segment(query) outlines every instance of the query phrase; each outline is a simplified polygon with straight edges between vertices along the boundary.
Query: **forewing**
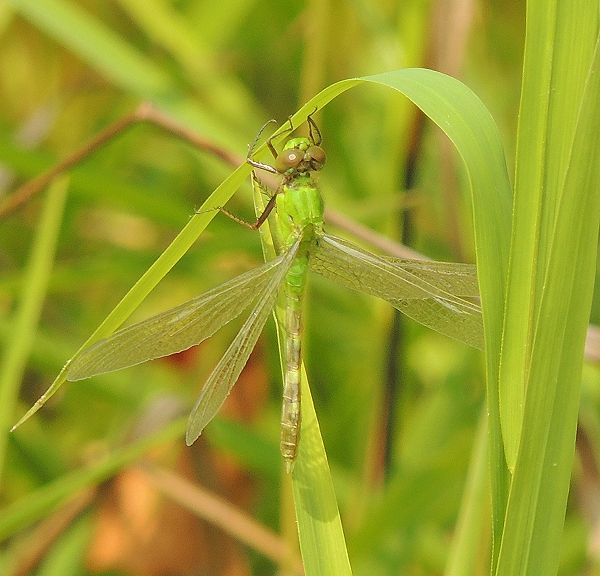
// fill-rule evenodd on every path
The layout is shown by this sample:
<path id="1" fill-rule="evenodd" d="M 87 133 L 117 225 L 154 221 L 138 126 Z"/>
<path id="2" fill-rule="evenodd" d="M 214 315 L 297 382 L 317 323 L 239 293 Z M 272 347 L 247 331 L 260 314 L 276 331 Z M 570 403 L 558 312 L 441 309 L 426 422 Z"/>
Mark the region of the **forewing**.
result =
<path id="1" fill-rule="evenodd" d="M 205 426 L 209 423 L 219 410 L 236 382 L 252 351 L 269 315 L 275 305 L 278 291 L 293 260 L 299 244 L 297 242 L 290 250 L 281 257 L 282 261 L 256 298 L 254 306 L 248 318 L 204 385 L 189 418 L 186 436 L 186 442 L 189 446 L 198 438 Z"/>
<path id="2" fill-rule="evenodd" d="M 360 248 L 347 241 L 324 234 L 311 253 L 310 264 L 312 270 L 346 287 L 380 297 L 411 318 L 430 328 L 477 348 L 483 348 L 483 327 L 480 307 L 474 302 L 460 297 L 478 297 L 475 269 L 465 264 L 408 261 L 378 256 Z"/>
<path id="3" fill-rule="evenodd" d="M 255 299 L 257 292 L 265 287 L 276 273 L 283 257 L 279 257 L 253 270 L 245 273 L 183 304 L 118 331 L 109 337 L 99 341 L 84 351 L 72 361 L 67 373 L 67 379 L 73 381 L 135 365 L 149 360 L 176 353 L 198 344 L 212 335 L 224 325 L 239 315 Z"/>

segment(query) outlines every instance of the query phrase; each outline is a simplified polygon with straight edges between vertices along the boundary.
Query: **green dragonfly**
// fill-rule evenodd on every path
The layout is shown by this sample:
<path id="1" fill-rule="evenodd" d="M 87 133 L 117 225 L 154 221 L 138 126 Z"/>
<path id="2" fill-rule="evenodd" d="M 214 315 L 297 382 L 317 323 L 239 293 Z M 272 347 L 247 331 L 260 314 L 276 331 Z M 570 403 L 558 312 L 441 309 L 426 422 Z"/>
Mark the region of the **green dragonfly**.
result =
<path id="1" fill-rule="evenodd" d="M 302 325 L 302 305 L 308 268 L 348 288 L 382 298 L 411 318 L 441 333 L 478 348 L 482 347 L 482 320 L 480 308 L 476 302 L 478 291 L 475 267 L 471 265 L 428 261 L 405 260 L 373 254 L 345 240 L 326 234 L 323 229 L 323 200 L 314 175 L 325 165 L 326 157 L 317 126 L 309 115 L 309 137 L 290 138 L 279 154 L 269 138 L 267 144 L 274 158 L 274 165 L 254 161 L 251 157 L 253 146 L 249 149 L 247 161 L 255 169 L 261 169 L 281 176 L 280 186 L 270 197 L 264 211 L 251 228 L 257 228 L 269 218 L 278 255 L 273 259 L 183 304 L 123 329 L 89 347 L 74 359 L 68 368 L 67 380 L 74 381 L 124 368 L 181 351 L 198 344 L 245 311 L 249 311 L 246 321 L 204 385 L 189 417 L 186 435 L 186 444 L 191 445 L 220 409 L 244 367 L 269 316 L 280 297 L 284 311 L 278 320 L 282 327 L 285 359 L 280 449 L 289 471 L 292 467 L 299 443 L 301 422 L 300 396 Z"/>

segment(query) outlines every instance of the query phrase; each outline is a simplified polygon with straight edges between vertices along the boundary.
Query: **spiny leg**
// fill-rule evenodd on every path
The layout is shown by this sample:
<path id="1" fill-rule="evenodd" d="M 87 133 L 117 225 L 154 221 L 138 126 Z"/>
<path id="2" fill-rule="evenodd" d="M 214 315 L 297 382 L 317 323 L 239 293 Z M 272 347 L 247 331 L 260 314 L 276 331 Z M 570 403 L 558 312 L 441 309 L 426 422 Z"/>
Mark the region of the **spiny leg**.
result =
<path id="1" fill-rule="evenodd" d="M 271 141 L 276 137 L 280 136 L 282 134 L 286 133 L 290 133 L 294 131 L 292 120 L 290 115 L 288 118 L 289 127 L 282 131 L 278 133 L 273 134 L 269 139 L 267 139 L 266 143 L 274 158 L 277 159 L 278 153 Z"/>
<path id="2" fill-rule="evenodd" d="M 274 194 L 269 200 L 264 209 L 255 222 L 249 222 L 237 216 L 223 207 L 215 208 L 234 221 L 252 230 L 256 230 L 260 228 L 268 218 L 275 206 L 276 202 L 276 194 Z"/>
<path id="3" fill-rule="evenodd" d="M 315 146 L 319 146 L 322 142 L 322 136 L 319 128 L 316 123 L 313 119 L 313 115 L 319 110 L 315 106 L 315 110 L 307 116 L 307 121 L 309 128 L 309 137 L 311 141 Z M 317 137 L 315 139 L 315 133 Z"/>
<path id="4" fill-rule="evenodd" d="M 253 153 L 262 134 L 268 125 L 272 123 L 277 123 L 276 119 L 271 119 L 266 122 L 263 125 L 259 130 L 251 144 L 248 145 L 247 159 L 250 159 Z M 276 157 L 276 153 L 274 156 Z"/>
<path id="5" fill-rule="evenodd" d="M 234 214 L 225 208 L 223 207 L 216 207 L 210 210 L 218 210 L 226 216 L 238 223 L 252 230 L 258 230 L 268 218 L 275 207 L 276 203 L 276 197 L 280 190 L 275 191 L 273 194 L 263 185 L 256 175 L 254 171 L 252 171 L 253 184 L 259 187 L 261 192 L 269 197 L 269 199 L 262 212 L 255 222 L 250 222 Z"/>
<path id="6" fill-rule="evenodd" d="M 269 199 L 263 211 L 254 222 L 250 222 L 234 214 L 222 206 L 215 208 L 234 221 L 252 230 L 257 230 L 268 218 L 275 206 L 276 202 L 276 196 L 280 190 L 276 190 L 273 194 L 265 187 L 258 177 L 255 170 L 253 169 L 251 173 L 253 186 L 258 186 L 261 192 L 270 198 Z M 248 147 L 248 154 L 245 161 L 254 168 L 259 168 L 274 174 L 281 174 L 278 170 L 269 164 L 253 161 L 250 157 L 256 147 L 257 143 L 267 126 L 271 123 L 276 122 L 276 120 L 271 119 L 261 127 L 252 143 Z M 271 138 L 266 143 L 276 158 L 277 153 L 271 143 Z M 291 121 L 290 119 L 290 130 L 291 128 Z"/>
<path id="7" fill-rule="evenodd" d="M 262 133 L 268 124 L 277 121 L 273 120 L 268 120 L 261 128 L 251 145 L 249 146 L 248 153 L 246 160 L 253 168 L 261 169 L 274 174 L 280 174 L 279 170 L 269 164 L 257 161 L 252 159 L 251 156 Z M 290 127 L 278 133 L 274 134 L 269 138 L 265 142 L 275 160 L 278 158 L 278 153 L 272 143 L 272 140 L 280 135 L 294 130 L 290 116 L 288 120 Z"/>

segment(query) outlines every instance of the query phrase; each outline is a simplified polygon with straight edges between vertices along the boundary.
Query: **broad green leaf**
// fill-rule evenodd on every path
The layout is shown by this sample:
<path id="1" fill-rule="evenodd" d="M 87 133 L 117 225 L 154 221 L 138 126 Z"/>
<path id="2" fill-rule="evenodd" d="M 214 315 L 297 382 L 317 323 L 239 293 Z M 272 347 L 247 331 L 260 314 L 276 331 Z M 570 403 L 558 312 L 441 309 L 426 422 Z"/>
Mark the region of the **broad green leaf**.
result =
<path id="1" fill-rule="evenodd" d="M 553 0 L 549 2 L 528 2 L 528 27 L 519 126 L 515 187 L 515 202 L 512 243 L 513 248 L 508 284 L 505 337 L 500 370 L 500 400 L 502 425 L 508 465 L 512 471 L 517 456 L 524 406 L 528 365 L 548 257 L 548 248 L 553 237 L 558 204 L 570 156 L 579 107 L 573 104 L 580 102 L 597 32 L 597 3 L 592 0 L 579 1 L 577 9 L 571 2 Z"/>
<path id="2" fill-rule="evenodd" d="M 587 44 L 596 44 L 580 102 L 570 103 L 578 109 L 576 127 L 564 178 L 561 185 L 545 189 L 544 193 L 555 197 L 542 200 L 543 221 L 547 224 L 547 250 L 542 261 L 533 258 L 540 278 L 535 302 L 527 304 L 524 314 L 534 319 L 527 345 L 531 355 L 522 360 L 520 369 L 525 375 L 525 399 L 521 435 L 507 510 L 505 526 L 496 573 L 503 576 L 552 575 L 557 571 L 562 530 L 573 461 L 584 345 L 592 298 L 596 261 L 596 249 L 600 224 L 600 164 L 597 159 L 600 148 L 600 45 L 597 36 L 598 5 L 594 2 L 580 5 L 582 16 L 597 20 L 592 35 L 578 36 L 588 29 L 581 20 L 581 29 L 563 28 L 557 11 L 556 34 L 565 34 Z M 550 165 L 559 153 L 547 152 L 541 161 L 552 172 Z M 543 12 L 548 4 L 531 2 L 531 7 Z M 507 320 L 507 342 L 516 327 Z M 574 80 L 567 75 L 562 79 L 568 83 Z M 560 118 L 562 108 L 552 112 Z M 521 248 L 514 239 L 513 250 Z M 564 145 L 554 140 L 555 147 Z M 565 2 L 561 9 L 568 10 Z"/>

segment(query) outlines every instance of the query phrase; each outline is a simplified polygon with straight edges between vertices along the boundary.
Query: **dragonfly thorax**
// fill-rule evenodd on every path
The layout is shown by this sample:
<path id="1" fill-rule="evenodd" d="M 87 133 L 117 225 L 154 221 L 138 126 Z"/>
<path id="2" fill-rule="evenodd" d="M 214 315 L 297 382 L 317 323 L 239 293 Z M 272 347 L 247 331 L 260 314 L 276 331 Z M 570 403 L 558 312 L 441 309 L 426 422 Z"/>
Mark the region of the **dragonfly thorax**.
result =
<path id="1" fill-rule="evenodd" d="M 298 175 L 292 180 L 284 184 L 282 191 L 277 197 L 277 212 L 278 220 L 283 236 L 284 244 L 287 246 L 293 243 L 298 236 L 303 236 L 307 239 L 322 232 L 324 208 L 322 196 L 318 187 L 310 175 L 309 173 Z"/>

